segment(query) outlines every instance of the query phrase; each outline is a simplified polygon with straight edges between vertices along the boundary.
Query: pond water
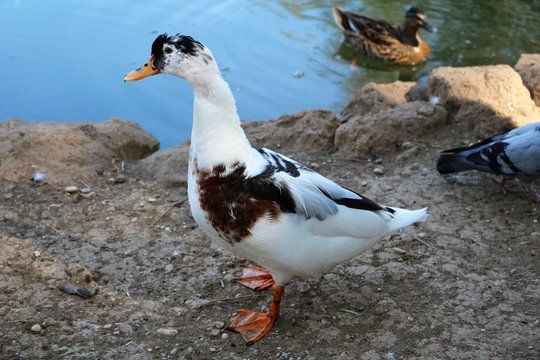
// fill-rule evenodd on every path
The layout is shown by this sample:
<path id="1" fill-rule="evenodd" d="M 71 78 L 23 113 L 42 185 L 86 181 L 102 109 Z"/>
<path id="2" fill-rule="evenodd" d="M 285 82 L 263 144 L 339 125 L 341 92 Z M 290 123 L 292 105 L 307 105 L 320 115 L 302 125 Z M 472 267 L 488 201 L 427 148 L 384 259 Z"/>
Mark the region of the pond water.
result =
<path id="1" fill-rule="evenodd" d="M 350 66 L 353 55 L 333 21 L 331 7 L 335 5 L 373 17 L 401 24 L 405 10 L 412 4 L 396 0 L 314 1 L 201 0 L 197 1 L 175 0 L 133 1 L 1 0 L 0 5 L 0 120 L 17 117 L 33 121 L 104 121 L 114 116 L 133 120 L 159 139 L 162 149 L 189 139 L 192 113 L 192 91 L 188 84 L 171 76 L 156 76 L 141 82 L 123 83 L 122 76 L 148 59 L 151 42 L 161 32 L 189 34 L 202 42 L 212 50 L 236 98 L 242 120 L 263 120 L 311 108 L 341 109 L 350 97 L 368 82 L 389 82 L 397 80 L 424 80 L 432 69 L 441 65 L 458 66 L 505 63 L 513 66 L 521 53 L 540 52 L 540 2 L 519 0 L 461 2 L 446 0 L 420 0 L 413 3 L 427 12 L 429 21 L 440 30 L 435 34 L 421 33 L 432 48 L 432 55 L 424 65 L 413 67 L 395 66 L 361 56 L 357 69 Z"/>

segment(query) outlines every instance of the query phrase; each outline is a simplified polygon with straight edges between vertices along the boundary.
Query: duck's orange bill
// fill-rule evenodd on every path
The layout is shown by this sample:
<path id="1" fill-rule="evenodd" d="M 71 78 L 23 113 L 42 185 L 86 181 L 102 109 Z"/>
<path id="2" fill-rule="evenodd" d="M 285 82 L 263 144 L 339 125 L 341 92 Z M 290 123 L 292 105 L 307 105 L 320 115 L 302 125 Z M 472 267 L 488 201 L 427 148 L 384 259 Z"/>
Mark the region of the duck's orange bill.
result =
<path id="1" fill-rule="evenodd" d="M 124 77 L 124 81 L 135 81 L 140 80 L 147 77 L 158 74 L 160 70 L 153 67 L 152 64 L 153 57 L 151 56 L 145 64 L 139 68 L 130 72 Z"/>

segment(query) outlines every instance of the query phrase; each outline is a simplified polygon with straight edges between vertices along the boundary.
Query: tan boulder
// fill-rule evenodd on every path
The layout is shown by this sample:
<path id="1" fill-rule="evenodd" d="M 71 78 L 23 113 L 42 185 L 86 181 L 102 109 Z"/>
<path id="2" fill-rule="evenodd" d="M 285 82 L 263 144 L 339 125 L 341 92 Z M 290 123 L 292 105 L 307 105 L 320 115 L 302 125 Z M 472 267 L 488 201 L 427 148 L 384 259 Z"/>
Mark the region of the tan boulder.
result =
<path id="1" fill-rule="evenodd" d="M 351 157 L 363 157 L 371 153 L 382 153 L 392 149 L 407 141 L 414 142 L 421 136 L 432 131 L 446 123 L 447 113 L 443 107 L 424 102 L 412 102 L 379 111 L 352 117 L 337 129 L 335 137 L 335 144 L 339 152 L 345 153 Z"/>
<path id="2" fill-rule="evenodd" d="M 333 150 L 334 136 L 335 131 L 340 123 L 333 112 L 325 110 L 309 110 L 290 115 L 284 115 L 274 120 L 266 121 L 248 122 L 241 124 L 246 132 L 248 138 L 254 147 L 262 147 L 269 148 L 276 151 L 296 152 L 317 153 L 327 153 Z"/>
<path id="3" fill-rule="evenodd" d="M 146 176 L 150 176 L 154 180 L 167 187 L 187 187 L 187 178 L 189 155 L 189 150 L 190 142 L 188 141 L 168 149 L 161 150 L 140 161 L 137 166 Z"/>
<path id="4" fill-rule="evenodd" d="M 294 152 L 321 153 L 327 153 L 334 149 L 333 142 L 334 134 L 339 122 L 333 112 L 322 110 L 312 110 L 290 115 L 286 115 L 274 120 L 241 123 L 249 139 L 254 147 L 266 147 L 286 154 Z M 189 150 L 189 141 L 172 148 L 160 151 L 139 162 L 138 168 L 153 179 L 166 187 L 187 186 L 187 173 Z"/>
<path id="5" fill-rule="evenodd" d="M 414 82 L 405 82 L 397 81 L 389 84 L 383 84 L 369 83 L 362 87 L 360 91 L 352 97 L 341 113 L 342 120 L 346 120 L 352 116 L 365 114 L 369 112 L 373 112 L 403 104 L 407 102 L 405 96 L 415 84 Z"/>
<path id="6" fill-rule="evenodd" d="M 42 123 L 28 122 L 21 120 L 7 120 L 0 123 L 0 180 L 27 181 L 35 172 L 40 171 L 46 174 L 48 184 L 72 184 L 75 178 L 83 180 L 95 176 L 97 168 L 111 167 L 111 159 L 116 158 L 122 160 L 136 160 L 149 155 L 159 148 L 159 142 L 153 137 L 141 129 L 137 124 L 122 119 L 112 119 L 103 123 L 56 123 L 52 122 Z"/>
<path id="7" fill-rule="evenodd" d="M 518 72 L 522 79 L 524 84 L 530 92 L 532 98 L 536 105 L 536 106 L 540 106 L 540 54 L 522 54 L 515 66 L 515 70 Z"/>
<path id="8" fill-rule="evenodd" d="M 475 129 L 480 133 L 491 134 L 539 120 L 539 112 L 517 72 L 507 65 L 489 66 L 465 67 L 461 68 L 443 67 L 435 69 L 429 76 L 427 88 L 428 94 L 432 97 L 436 96 L 440 104 L 444 106 L 449 112 L 449 116 L 463 129 Z"/>

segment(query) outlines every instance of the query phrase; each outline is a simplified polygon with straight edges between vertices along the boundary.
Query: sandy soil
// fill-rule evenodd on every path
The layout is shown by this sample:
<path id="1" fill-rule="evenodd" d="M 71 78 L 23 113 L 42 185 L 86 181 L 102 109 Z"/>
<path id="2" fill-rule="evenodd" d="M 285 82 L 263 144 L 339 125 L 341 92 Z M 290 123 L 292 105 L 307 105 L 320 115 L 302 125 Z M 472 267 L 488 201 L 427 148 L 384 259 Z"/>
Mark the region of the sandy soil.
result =
<path id="1" fill-rule="evenodd" d="M 264 310 L 270 299 L 270 292 L 255 293 L 232 281 L 249 262 L 235 257 L 211 242 L 192 221 L 187 202 L 185 187 L 166 189 L 137 173 L 132 163 L 126 164 L 127 183 L 110 184 L 111 168 L 87 182 L 94 194 L 87 198 L 64 192 L 63 187 L 4 181 L 0 185 L 0 358 L 5 359 L 318 359 L 532 359 L 540 358 L 539 295 L 540 217 L 539 206 L 530 202 L 525 192 L 503 195 L 486 175 L 474 173 L 443 179 L 433 168 L 439 150 L 456 145 L 456 138 L 475 139 L 472 133 L 453 134 L 450 125 L 404 146 L 370 159 L 348 159 L 341 154 L 325 155 L 283 151 L 348 187 L 386 204 L 413 208 L 430 206 L 430 220 L 381 242 L 374 249 L 338 267 L 319 280 L 300 281 L 287 285 L 281 317 L 274 328 L 260 343 L 247 347 L 238 335 L 224 329 L 238 309 Z M 60 291 L 57 286 L 67 281 L 97 293 L 87 299 Z M 173 335 L 163 334 L 162 328 L 177 330 Z M 381 176 L 373 172 L 375 166 L 384 170 Z"/>

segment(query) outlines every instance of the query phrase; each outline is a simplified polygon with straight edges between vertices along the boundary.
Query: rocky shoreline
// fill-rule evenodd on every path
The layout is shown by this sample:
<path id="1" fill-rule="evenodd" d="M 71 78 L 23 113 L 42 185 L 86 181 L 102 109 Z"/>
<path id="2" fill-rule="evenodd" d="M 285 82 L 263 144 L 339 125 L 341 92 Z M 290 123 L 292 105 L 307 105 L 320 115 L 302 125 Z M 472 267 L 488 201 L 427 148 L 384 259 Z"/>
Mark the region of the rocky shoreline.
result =
<path id="1" fill-rule="evenodd" d="M 0 319 L 0 359 L 52 358 L 229 359 L 243 358 L 324 359 L 537 358 L 539 285 L 540 217 L 537 205 L 528 202 L 526 192 L 501 195 L 486 174 L 466 173 L 446 178 L 437 174 L 434 164 L 440 150 L 465 145 L 511 128 L 540 120 L 540 55 L 524 54 L 514 68 L 506 65 L 435 69 L 424 85 L 407 82 L 365 85 L 338 115 L 326 110 L 310 110 L 269 121 L 242 124 L 254 145 L 275 149 L 376 200 L 396 206 L 430 207 L 429 222 L 387 239 L 371 251 L 339 267 L 318 281 L 312 280 L 290 284 L 282 318 L 265 340 L 246 348 L 239 337 L 223 329 L 239 307 L 260 308 L 270 295 L 249 293 L 233 281 L 244 262 L 211 243 L 195 226 L 186 201 L 188 142 L 158 152 L 159 143 L 130 120 L 112 119 L 104 123 L 33 123 L 20 120 L 0 121 Z M 37 172 L 45 173 L 47 180 L 35 183 L 28 180 Z"/>

